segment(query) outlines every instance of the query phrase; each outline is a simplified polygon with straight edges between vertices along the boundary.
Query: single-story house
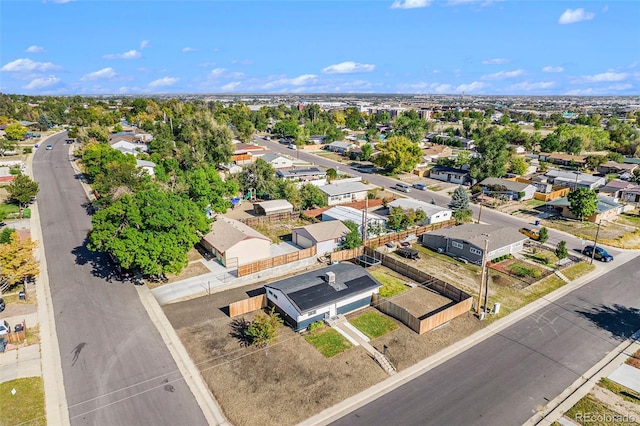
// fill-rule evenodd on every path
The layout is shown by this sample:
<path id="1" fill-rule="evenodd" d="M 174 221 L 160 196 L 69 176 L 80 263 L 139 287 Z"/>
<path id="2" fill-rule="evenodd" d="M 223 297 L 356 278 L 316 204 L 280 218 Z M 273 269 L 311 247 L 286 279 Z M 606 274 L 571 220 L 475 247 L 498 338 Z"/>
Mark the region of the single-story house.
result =
<path id="1" fill-rule="evenodd" d="M 136 165 L 138 168 L 142 168 L 144 170 L 151 176 L 155 176 L 154 167 L 155 169 L 156 165 L 154 162 L 145 160 L 136 160 Z"/>
<path id="2" fill-rule="evenodd" d="M 274 307 L 287 324 L 297 331 L 305 330 L 312 323 L 336 316 L 340 314 L 346 314 L 370 305 L 372 298 L 372 294 L 377 293 L 382 285 L 362 267 L 347 263 L 340 263 L 264 285 L 268 305 Z"/>
<path id="3" fill-rule="evenodd" d="M 416 210 L 423 210 L 426 214 L 426 219 L 425 224 L 434 224 L 451 220 L 452 214 L 452 210 L 422 201 L 409 198 L 401 198 L 393 201 L 388 204 L 389 210 L 395 207 L 399 207 L 405 210 L 411 209 Z"/>
<path id="4" fill-rule="evenodd" d="M 357 181 L 341 182 L 340 181 L 331 184 L 318 187 L 325 195 L 328 205 L 330 206 L 348 202 L 352 202 L 365 200 L 368 196 L 369 186 Z"/>
<path id="5" fill-rule="evenodd" d="M 442 166 L 437 165 L 430 169 L 429 173 L 429 177 L 436 180 L 458 184 L 465 184 L 472 185 L 475 181 L 470 175 L 468 170 L 453 168 L 454 167 Z"/>
<path id="6" fill-rule="evenodd" d="M 599 188 L 605 185 L 606 181 L 605 177 L 596 176 L 589 174 L 578 172 L 571 172 L 559 170 L 549 170 L 544 175 L 547 179 L 547 181 L 557 186 L 563 186 L 575 189 L 577 183 L 577 188 L 586 188 L 594 190 Z"/>
<path id="7" fill-rule="evenodd" d="M 318 167 L 300 167 L 302 168 L 282 169 L 276 170 L 276 177 L 289 180 L 303 184 L 306 183 L 312 183 L 320 185 L 322 184 L 326 184 L 326 171 Z"/>
<path id="8" fill-rule="evenodd" d="M 487 225 L 470 223 L 454 227 L 442 229 L 423 234 L 420 239 L 423 246 L 454 257 L 465 259 L 476 264 L 481 264 L 484 256 L 485 244 L 487 247 L 487 260 L 491 260 L 505 255 L 517 253 L 523 249 L 524 242 L 528 240 L 527 236 L 512 228 L 507 228 L 497 225 Z"/>
<path id="9" fill-rule="evenodd" d="M 325 143 L 326 137 L 325 135 L 313 135 L 309 137 L 309 142 L 315 145 L 322 145 Z"/>
<path id="10" fill-rule="evenodd" d="M 335 206 L 323 212 L 321 216 L 322 221 L 326 221 L 337 220 L 343 222 L 350 221 L 356 224 L 361 235 L 364 218 L 363 211 L 351 207 L 343 206 Z M 376 237 L 386 232 L 387 219 L 374 213 L 367 213 L 367 219 L 368 228 L 367 237 L 372 238 Z"/>
<path id="11" fill-rule="evenodd" d="M 289 168 L 293 166 L 293 159 L 283 155 L 274 152 L 270 152 L 260 157 L 261 159 L 271 165 L 274 169 Z"/>
<path id="12" fill-rule="evenodd" d="M 293 205 L 289 201 L 282 199 L 278 199 L 276 200 L 271 200 L 267 201 L 257 202 L 253 204 L 254 212 L 260 215 L 272 215 L 282 213 L 293 213 Z"/>
<path id="13" fill-rule="evenodd" d="M 453 155 L 453 152 L 451 148 L 445 145 L 433 145 L 429 147 L 422 150 L 422 157 L 423 163 L 429 164 L 430 163 L 436 163 L 441 158 L 447 158 Z"/>
<path id="14" fill-rule="evenodd" d="M 319 254 L 329 253 L 335 251 L 340 245 L 349 230 L 341 221 L 335 220 L 320 222 L 292 229 L 292 242 L 297 245 L 304 248 L 308 248 L 315 245 L 317 249 L 316 252 Z"/>
<path id="15" fill-rule="evenodd" d="M 602 220 L 613 220 L 617 215 L 623 211 L 623 205 L 616 202 L 611 198 L 603 195 L 597 195 L 597 211 L 586 220 L 596 223 Z M 547 202 L 547 208 L 552 208 L 558 211 L 564 217 L 575 219 L 575 215 L 569 210 L 570 204 L 567 197 L 563 197 Z"/>
<path id="16" fill-rule="evenodd" d="M 624 189 L 620 191 L 620 199 L 626 202 L 640 204 L 640 185 L 636 185 L 636 186 Z"/>
<path id="17" fill-rule="evenodd" d="M 324 149 L 344 155 L 354 146 L 351 142 L 341 141 L 336 141 L 324 146 L 326 147 Z"/>
<path id="18" fill-rule="evenodd" d="M 110 144 L 111 147 L 122 152 L 126 154 L 130 154 L 136 156 L 137 156 L 139 152 L 147 152 L 148 150 L 147 145 L 138 143 L 129 142 L 125 140 L 118 140 Z"/>
<path id="19" fill-rule="evenodd" d="M 495 194 L 495 191 L 502 192 L 507 192 L 505 193 L 501 193 L 498 198 L 506 198 L 512 200 L 529 200 L 533 198 L 537 188 L 533 185 L 519 182 L 507 179 L 495 178 L 489 177 L 480 182 L 483 192 L 489 194 Z"/>
<path id="20" fill-rule="evenodd" d="M 624 163 L 624 164 L 613 161 L 607 161 L 606 163 L 599 165 L 597 169 L 598 173 L 605 174 L 616 174 L 631 173 L 638 168 L 638 164 L 630 164 Z"/>
<path id="21" fill-rule="evenodd" d="M 586 165 L 586 156 L 580 155 L 574 155 L 562 153 L 555 152 L 547 155 L 540 153 L 540 159 L 544 161 L 550 162 L 554 164 L 567 166 L 573 164 L 578 166 L 582 166 Z"/>
<path id="22" fill-rule="evenodd" d="M 613 198 L 620 198 L 620 191 L 629 188 L 636 186 L 635 184 L 619 179 L 615 179 L 610 181 L 603 187 L 599 188 L 598 193 L 600 194 L 609 196 Z"/>
<path id="23" fill-rule="evenodd" d="M 210 250 L 214 257 L 216 257 L 220 263 L 226 267 L 235 267 L 271 257 L 271 240 L 257 231 L 242 222 L 229 218 L 218 215 L 212 225 L 212 231 L 204 236 L 201 243 L 205 249 Z"/>

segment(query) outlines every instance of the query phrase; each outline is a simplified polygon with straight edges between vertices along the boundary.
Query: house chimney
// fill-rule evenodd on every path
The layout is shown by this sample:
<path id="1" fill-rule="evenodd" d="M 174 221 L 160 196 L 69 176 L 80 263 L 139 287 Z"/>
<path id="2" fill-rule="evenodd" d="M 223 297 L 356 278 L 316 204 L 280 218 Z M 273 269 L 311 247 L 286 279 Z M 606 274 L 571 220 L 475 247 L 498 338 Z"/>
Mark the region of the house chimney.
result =
<path id="1" fill-rule="evenodd" d="M 330 284 L 335 283 L 335 273 L 330 271 L 325 273 L 326 282 Z"/>

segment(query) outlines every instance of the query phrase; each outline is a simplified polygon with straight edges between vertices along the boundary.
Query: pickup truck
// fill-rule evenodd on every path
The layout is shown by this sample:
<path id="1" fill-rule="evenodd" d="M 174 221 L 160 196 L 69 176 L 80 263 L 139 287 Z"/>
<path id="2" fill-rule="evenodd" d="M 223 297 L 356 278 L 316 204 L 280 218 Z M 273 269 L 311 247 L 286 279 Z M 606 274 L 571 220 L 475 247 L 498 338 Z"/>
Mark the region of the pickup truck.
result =
<path id="1" fill-rule="evenodd" d="M 519 232 L 525 235 L 534 240 L 538 241 L 540 238 L 539 230 L 537 229 L 521 228 L 520 227 Z"/>

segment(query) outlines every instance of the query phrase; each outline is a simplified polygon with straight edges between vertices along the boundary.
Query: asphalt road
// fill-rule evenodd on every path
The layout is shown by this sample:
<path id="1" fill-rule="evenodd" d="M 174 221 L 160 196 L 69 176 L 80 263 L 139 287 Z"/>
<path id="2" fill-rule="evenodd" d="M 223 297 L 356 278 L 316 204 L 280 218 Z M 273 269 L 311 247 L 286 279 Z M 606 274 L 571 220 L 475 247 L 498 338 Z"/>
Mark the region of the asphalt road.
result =
<path id="1" fill-rule="evenodd" d="M 401 181 L 377 174 L 364 174 L 351 168 L 343 163 L 339 163 L 327 158 L 303 151 L 297 151 L 290 149 L 286 145 L 271 141 L 258 138 L 257 142 L 275 152 L 286 154 L 325 168 L 335 168 L 339 166 L 339 170 L 360 177 L 374 185 L 393 190 L 392 186 Z M 519 229 L 523 227 L 533 227 L 533 222 L 529 221 L 484 207 L 480 219 L 484 223 Z M 448 206 L 451 197 L 427 190 L 423 191 L 414 189 L 409 194 L 397 192 L 401 196 L 409 197 L 429 203 L 433 200 L 440 206 Z M 574 253 L 583 248 L 582 240 L 568 234 L 549 229 L 549 239 L 547 243 L 555 246 L 559 241 L 563 240 L 567 242 L 567 248 Z M 478 219 L 479 206 L 472 204 L 471 208 L 474 213 L 474 219 Z M 613 248 L 607 248 L 608 253 L 614 255 L 620 252 Z"/>
<path id="2" fill-rule="evenodd" d="M 205 418 L 193 395 L 180 374 L 175 363 L 156 328 L 149 318 L 132 284 L 115 281 L 109 282 L 106 278 L 111 271 L 104 257 L 86 250 L 85 241 L 90 225 L 90 217 L 86 211 L 87 198 L 69 162 L 68 147 L 65 143 L 65 134 L 60 134 L 49 139 L 45 144 L 53 144 L 53 150 L 38 149 L 34 157 L 33 168 L 35 180 L 40 184 L 38 203 L 61 357 L 65 391 L 72 425 L 206 425 Z"/>
<path id="3" fill-rule="evenodd" d="M 482 425 L 521 425 L 536 413 L 536 408 L 547 404 L 640 327 L 640 291 L 637 284 L 640 280 L 637 260 L 632 260 L 551 304 L 537 311 L 506 329 L 402 386 L 336 421 L 335 425 Z"/>

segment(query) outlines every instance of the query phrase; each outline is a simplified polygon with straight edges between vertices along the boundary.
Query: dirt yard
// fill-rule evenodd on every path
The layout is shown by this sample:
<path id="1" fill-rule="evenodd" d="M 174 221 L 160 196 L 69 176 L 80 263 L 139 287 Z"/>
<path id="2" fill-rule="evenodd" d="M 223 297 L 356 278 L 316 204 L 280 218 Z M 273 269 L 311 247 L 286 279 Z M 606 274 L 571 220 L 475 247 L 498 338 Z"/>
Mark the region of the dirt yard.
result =
<path id="1" fill-rule="evenodd" d="M 244 346 L 234 335 L 234 329 L 253 318 L 252 313 L 231 320 L 225 310 L 229 303 L 245 298 L 262 284 L 255 285 L 174 304 L 165 305 L 163 309 L 229 420 L 233 425 L 293 425 L 387 378 L 384 372 L 361 347 L 355 347 L 331 358 L 325 358 L 299 334 L 286 327 L 280 329 L 277 343 L 262 349 Z M 420 336 L 397 321 L 398 329 L 370 342 L 382 352 L 384 344 L 388 346 L 388 354 L 398 370 L 406 368 L 485 326 L 469 313 L 456 319 L 441 329 L 431 331 Z M 351 319 L 375 308 L 367 308 L 347 316 Z"/>
<path id="2" fill-rule="evenodd" d="M 444 306 L 450 303 L 451 300 L 435 292 L 426 289 L 422 287 L 416 287 L 393 297 L 393 303 L 404 308 L 415 317 L 420 317 L 426 314 Z"/>
<path id="3" fill-rule="evenodd" d="M 602 222 L 598 236 L 598 241 L 605 245 L 629 249 L 640 249 L 640 217 L 635 214 L 622 214 L 614 222 Z M 579 221 L 557 217 L 555 218 L 541 221 L 543 226 L 560 230 L 570 233 L 580 238 L 592 241 L 595 239 L 598 227 L 596 223 Z"/>

